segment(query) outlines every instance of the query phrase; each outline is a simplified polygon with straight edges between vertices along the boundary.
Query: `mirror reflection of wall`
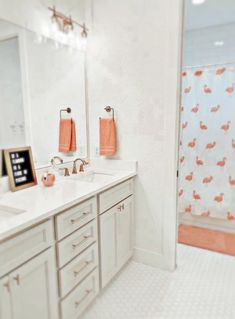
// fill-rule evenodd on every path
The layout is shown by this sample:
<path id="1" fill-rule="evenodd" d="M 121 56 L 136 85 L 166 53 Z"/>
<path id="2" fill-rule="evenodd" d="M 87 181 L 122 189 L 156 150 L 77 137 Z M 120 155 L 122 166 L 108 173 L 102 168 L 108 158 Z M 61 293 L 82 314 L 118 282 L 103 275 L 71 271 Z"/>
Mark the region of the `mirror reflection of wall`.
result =
<path id="1" fill-rule="evenodd" d="M 23 101 L 22 91 L 21 70 L 18 37 L 16 36 L 9 38 L 3 38 L 0 42 L 0 104 L 1 108 L 0 125 L 0 142 L 1 148 L 8 148 L 22 146 L 25 144 L 24 118 Z"/>
<path id="2" fill-rule="evenodd" d="M 69 107 L 72 109 L 72 113 L 68 116 L 73 118 L 76 124 L 77 151 L 75 155 L 81 157 L 86 157 L 87 153 L 86 118 L 85 95 L 85 70 L 84 65 L 85 61 L 83 52 L 41 36 L 33 32 L 3 20 L 0 20 L 0 110 L 1 114 L 0 121 L 0 150 L 4 148 L 16 147 L 28 145 L 32 146 L 33 154 L 36 167 L 48 164 L 51 157 L 58 154 L 59 127 L 60 110 Z M 0 171 L 2 161 L 0 157 Z"/>

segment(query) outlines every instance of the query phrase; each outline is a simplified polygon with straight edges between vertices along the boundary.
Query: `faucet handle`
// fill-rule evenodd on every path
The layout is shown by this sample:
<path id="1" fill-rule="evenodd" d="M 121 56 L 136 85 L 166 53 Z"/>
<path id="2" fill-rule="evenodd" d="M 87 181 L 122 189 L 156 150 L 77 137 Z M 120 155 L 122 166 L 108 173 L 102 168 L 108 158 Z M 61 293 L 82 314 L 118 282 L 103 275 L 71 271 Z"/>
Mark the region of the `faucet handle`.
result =
<path id="1" fill-rule="evenodd" d="M 59 168 L 59 170 L 64 170 L 64 176 L 70 176 L 69 169 L 66 167 L 62 168 Z"/>
<path id="2" fill-rule="evenodd" d="M 69 169 L 67 168 L 65 168 L 64 176 L 70 176 Z"/>
<path id="3" fill-rule="evenodd" d="M 77 174 L 77 171 L 76 162 L 73 162 L 73 165 L 72 174 Z"/>

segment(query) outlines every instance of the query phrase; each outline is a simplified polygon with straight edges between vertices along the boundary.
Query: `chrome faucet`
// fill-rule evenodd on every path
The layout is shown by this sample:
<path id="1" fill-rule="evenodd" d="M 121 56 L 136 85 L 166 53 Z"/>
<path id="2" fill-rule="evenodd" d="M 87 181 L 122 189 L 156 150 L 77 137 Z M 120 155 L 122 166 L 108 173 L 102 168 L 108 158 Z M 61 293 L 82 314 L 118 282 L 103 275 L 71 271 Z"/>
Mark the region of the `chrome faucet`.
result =
<path id="1" fill-rule="evenodd" d="M 79 168 L 79 172 L 84 172 L 84 166 L 89 164 L 88 162 L 80 158 L 78 158 L 73 161 L 73 165 L 72 174 L 77 174 L 78 172 L 77 173 L 77 169 L 76 165 L 77 161 L 81 161 L 80 167 Z"/>

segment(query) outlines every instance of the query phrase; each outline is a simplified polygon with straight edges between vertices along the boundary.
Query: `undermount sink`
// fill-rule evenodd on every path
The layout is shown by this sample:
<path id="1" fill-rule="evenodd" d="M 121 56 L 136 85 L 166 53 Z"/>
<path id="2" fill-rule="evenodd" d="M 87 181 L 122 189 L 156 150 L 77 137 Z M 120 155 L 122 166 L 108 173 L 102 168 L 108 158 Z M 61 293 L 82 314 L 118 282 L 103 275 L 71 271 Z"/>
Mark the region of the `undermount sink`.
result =
<path id="1" fill-rule="evenodd" d="M 71 179 L 76 180 L 92 183 L 103 183 L 108 182 L 114 178 L 114 176 L 113 174 L 98 172 L 90 172 L 86 173 L 79 173 L 75 175 L 71 175 L 70 177 Z"/>
<path id="2" fill-rule="evenodd" d="M 8 206 L 2 205 L 0 205 L 0 218 L 10 218 L 16 216 L 25 212 L 25 211 L 20 209 Z"/>

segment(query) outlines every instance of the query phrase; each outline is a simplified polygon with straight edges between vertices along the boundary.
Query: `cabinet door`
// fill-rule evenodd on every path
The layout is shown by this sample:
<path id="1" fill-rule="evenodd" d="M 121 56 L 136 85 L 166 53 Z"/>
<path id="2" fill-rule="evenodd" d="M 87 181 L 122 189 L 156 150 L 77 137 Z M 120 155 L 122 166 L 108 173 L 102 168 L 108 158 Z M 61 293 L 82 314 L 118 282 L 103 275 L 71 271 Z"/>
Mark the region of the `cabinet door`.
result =
<path id="1" fill-rule="evenodd" d="M 117 206 L 117 256 L 118 270 L 129 260 L 132 255 L 133 249 L 133 233 L 132 231 L 133 227 L 132 222 L 133 224 L 133 195 L 122 202 Z"/>
<path id="2" fill-rule="evenodd" d="M 11 308 L 11 290 L 9 277 L 7 276 L 0 280 L 0 319 L 12 319 Z"/>
<path id="3" fill-rule="evenodd" d="M 12 290 L 12 305 L 13 319 L 58 319 L 57 311 L 56 284 L 55 286 L 56 275 L 54 255 L 52 249 L 50 249 L 25 264 L 10 275 Z"/>
<path id="4" fill-rule="evenodd" d="M 107 284 L 112 278 L 116 272 L 117 263 L 116 248 L 116 207 L 108 211 L 99 217 L 100 223 L 100 247 L 101 269 L 101 283 L 103 289 Z"/>

